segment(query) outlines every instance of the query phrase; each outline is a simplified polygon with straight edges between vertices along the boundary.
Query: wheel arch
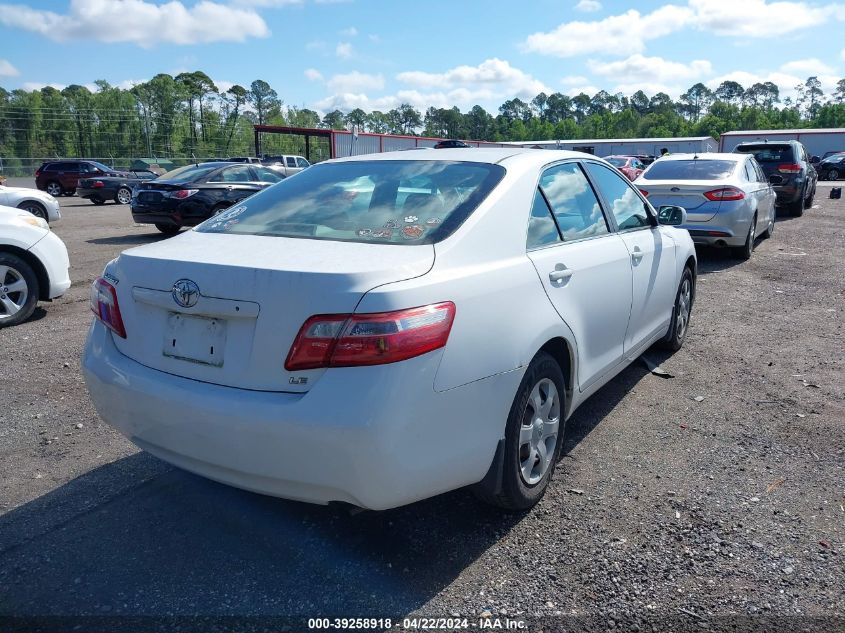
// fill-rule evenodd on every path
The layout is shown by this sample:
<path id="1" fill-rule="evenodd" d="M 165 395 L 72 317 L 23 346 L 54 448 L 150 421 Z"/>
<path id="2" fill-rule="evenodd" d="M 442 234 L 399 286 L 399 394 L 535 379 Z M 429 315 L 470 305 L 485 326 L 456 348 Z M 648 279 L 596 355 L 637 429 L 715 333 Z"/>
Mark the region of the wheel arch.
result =
<path id="1" fill-rule="evenodd" d="M 10 253 L 20 258 L 30 265 L 35 273 L 39 285 L 38 294 L 39 300 L 44 301 L 49 300 L 50 284 L 49 276 L 42 262 L 34 255 L 30 252 L 15 246 L 4 244 L 0 244 L 0 253 Z"/>
<path id="2" fill-rule="evenodd" d="M 537 352 L 544 352 L 549 354 L 555 359 L 564 375 L 565 383 L 566 399 L 565 414 L 568 419 L 571 412 L 574 393 L 576 389 L 576 373 L 577 364 L 574 346 L 565 338 L 561 336 L 557 336 L 546 341 Z"/>

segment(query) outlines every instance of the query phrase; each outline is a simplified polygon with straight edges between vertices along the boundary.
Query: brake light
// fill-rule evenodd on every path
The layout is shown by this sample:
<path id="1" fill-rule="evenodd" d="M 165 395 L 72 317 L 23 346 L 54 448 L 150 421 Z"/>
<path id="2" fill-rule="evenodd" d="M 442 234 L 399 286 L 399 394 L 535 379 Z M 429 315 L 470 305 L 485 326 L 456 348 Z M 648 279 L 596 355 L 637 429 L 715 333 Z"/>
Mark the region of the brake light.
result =
<path id="1" fill-rule="evenodd" d="M 727 187 L 706 192 L 703 194 L 708 200 L 715 201 L 732 201 L 744 199 L 745 195 L 742 190 L 732 187 Z"/>
<path id="2" fill-rule="evenodd" d="M 100 276 L 92 284 L 90 295 L 90 307 L 95 316 L 117 335 L 126 339 L 126 333 L 122 319 L 114 286 Z"/>
<path id="3" fill-rule="evenodd" d="M 181 190 L 174 191 L 168 194 L 169 197 L 179 199 L 185 199 L 197 193 L 200 190 L 194 189 L 183 189 Z"/>
<path id="4" fill-rule="evenodd" d="M 797 174 L 801 172 L 801 166 L 795 163 L 779 164 L 777 169 L 780 173 Z"/>
<path id="5" fill-rule="evenodd" d="M 41 168 L 38 168 L 35 173 L 35 176 L 36 178 L 40 176 L 41 174 Z"/>
<path id="6" fill-rule="evenodd" d="M 452 301 L 385 313 L 319 315 L 311 317 L 302 325 L 285 362 L 285 368 L 289 371 L 329 367 L 345 367 L 387 364 L 409 359 L 443 347 L 447 342 L 457 309 Z"/>
<path id="7" fill-rule="evenodd" d="M 99 180 L 97 180 L 92 184 L 92 188 L 102 188 L 105 186 L 103 182 Z"/>
<path id="8" fill-rule="evenodd" d="M 645 197 L 648 197 L 649 193 L 648 191 L 643 189 L 639 189 L 640 193 Z"/>

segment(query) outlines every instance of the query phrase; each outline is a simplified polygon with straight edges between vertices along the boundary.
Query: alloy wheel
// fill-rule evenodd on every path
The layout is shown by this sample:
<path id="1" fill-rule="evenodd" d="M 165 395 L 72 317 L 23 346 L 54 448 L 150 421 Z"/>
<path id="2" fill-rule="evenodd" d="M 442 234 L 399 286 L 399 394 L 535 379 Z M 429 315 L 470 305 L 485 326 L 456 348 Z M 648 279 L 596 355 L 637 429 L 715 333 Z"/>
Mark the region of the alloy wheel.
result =
<path id="1" fill-rule="evenodd" d="M 678 296 L 676 307 L 676 333 L 679 340 L 683 339 L 685 335 L 688 326 L 691 309 L 691 304 L 692 300 L 691 295 L 691 282 L 689 277 L 684 277 Z"/>
<path id="2" fill-rule="evenodd" d="M 52 182 L 47 184 L 46 188 L 46 192 L 52 196 L 56 197 L 60 196 L 62 192 L 62 188 L 58 183 Z"/>
<path id="3" fill-rule="evenodd" d="M 120 188 L 117 193 L 117 198 L 119 203 L 125 205 L 131 203 L 131 191 L 125 188 Z"/>
<path id="4" fill-rule="evenodd" d="M 37 217 L 44 219 L 45 221 L 48 220 L 47 214 L 45 209 L 41 205 L 34 203 L 24 203 L 24 205 L 20 207 L 23 210 L 28 212 Z"/>
<path id="5" fill-rule="evenodd" d="M 29 289 L 25 280 L 21 272 L 10 266 L 0 265 L 0 321 L 11 319 L 26 305 L 29 294 Z"/>
<path id="6" fill-rule="evenodd" d="M 561 407 L 561 400 L 555 383 L 550 378 L 542 378 L 533 387 L 524 411 L 519 436 L 519 451 L 520 471 L 523 481 L 530 486 L 540 482 L 548 470 L 556 453 L 560 425 Z"/>

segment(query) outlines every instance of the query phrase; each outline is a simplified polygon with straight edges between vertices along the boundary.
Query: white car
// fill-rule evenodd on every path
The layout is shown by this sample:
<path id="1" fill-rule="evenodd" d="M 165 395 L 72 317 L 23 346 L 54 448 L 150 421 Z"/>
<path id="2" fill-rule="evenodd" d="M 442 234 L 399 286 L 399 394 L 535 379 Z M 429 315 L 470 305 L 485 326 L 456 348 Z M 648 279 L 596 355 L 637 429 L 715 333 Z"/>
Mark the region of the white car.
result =
<path id="1" fill-rule="evenodd" d="M 529 508 L 542 497 L 560 452 L 565 421 L 577 406 L 657 341 L 678 350 L 686 335 L 695 287 L 696 257 L 688 232 L 658 223 L 658 215 L 635 187 L 601 159 L 578 153 L 511 148 L 386 153 L 320 163 L 257 194 L 178 237 L 126 251 L 108 265 L 92 289 L 93 322 L 84 351 L 83 366 L 91 397 L 102 418 L 143 449 L 177 466 L 244 489 L 316 503 L 344 502 L 371 509 L 387 509 L 472 484 L 481 497 L 509 509 Z M 670 206 L 659 211 L 664 222 L 683 223 L 685 210 Z"/>
<path id="2" fill-rule="evenodd" d="M 51 223 L 58 222 L 61 218 L 60 203 L 51 195 L 36 189 L 21 187 L 11 187 L 0 185 L 0 205 L 17 208 L 26 211 Z"/>
<path id="3" fill-rule="evenodd" d="M 64 243 L 50 230 L 45 220 L 20 209 L 0 206 L 0 327 L 14 325 L 29 318 L 39 300 L 52 300 L 61 296 L 70 286 L 68 253 Z"/>

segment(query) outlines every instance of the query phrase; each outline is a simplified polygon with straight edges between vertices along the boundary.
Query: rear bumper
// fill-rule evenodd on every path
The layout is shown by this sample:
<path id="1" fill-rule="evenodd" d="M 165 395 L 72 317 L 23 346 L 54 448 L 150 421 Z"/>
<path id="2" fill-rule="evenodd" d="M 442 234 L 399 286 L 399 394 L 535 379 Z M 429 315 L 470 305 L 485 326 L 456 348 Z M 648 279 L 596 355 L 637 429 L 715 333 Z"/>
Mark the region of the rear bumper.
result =
<path id="1" fill-rule="evenodd" d="M 85 188 L 79 187 L 76 191 L 78 197 L 87 199 L 98 198 L 104 200 L 110 200 L 114 198 L 116 194 L 116 189 L 104 188 Z"/>
<path id="2" fill-rule="evenodd" d="M 434 392 L 433 380 L 442 352 L 435 352 L 407 361 L 384 366 L 328 370 L 307 394 L 252 391 L 209 384 L 152 370 L 122 355 L 114 346 L 111 333 L 96 320 L 90 329 L 82 364 L 91 397 L 102 418 L 141 448 L 178 467 L 233 486 L 270 495 L 322 504 L 337 500 L 376 510 L 398 506 L 477 482 L 485 476 L 503 432 L 508 411 L 523 372 L 518 369 L 444 392 Z"/>
<path id="3" fill-rule="evenodd" d="M 213 215 L 210 210 L 193 202 L 166 200 L 156 205 L 143 205 L 134 199 L 131 203 L 131 211 L 133 219 L 136 223 L 159 224 L 178 226 L 196 226 Z"/>

